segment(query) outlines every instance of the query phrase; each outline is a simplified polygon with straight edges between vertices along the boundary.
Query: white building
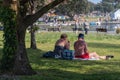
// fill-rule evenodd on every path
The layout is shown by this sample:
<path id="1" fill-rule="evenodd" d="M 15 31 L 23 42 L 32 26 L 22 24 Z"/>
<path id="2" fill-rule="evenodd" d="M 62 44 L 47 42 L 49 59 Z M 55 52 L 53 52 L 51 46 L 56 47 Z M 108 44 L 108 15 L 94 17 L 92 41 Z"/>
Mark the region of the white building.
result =
<path id="1" fill-rule="evenodd" d="M 116 10 L 110 13 L 110 16 L 112 20 L 120 20 L 120 9 L 119 9 L 117 10 Z"/>

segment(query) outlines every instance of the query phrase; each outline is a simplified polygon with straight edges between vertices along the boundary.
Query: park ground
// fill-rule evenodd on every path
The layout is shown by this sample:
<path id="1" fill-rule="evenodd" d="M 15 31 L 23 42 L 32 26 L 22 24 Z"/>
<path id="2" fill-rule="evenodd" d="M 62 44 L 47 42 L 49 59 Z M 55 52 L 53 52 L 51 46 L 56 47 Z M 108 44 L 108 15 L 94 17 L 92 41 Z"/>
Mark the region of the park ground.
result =
<path id="1" fill-rule="evenodd" d="M 13 76 L 8 79 L 4 79 L 4 77 L 0 77 L 0 80 L 13 80 L 14 77 L 14 80 L 120 80 L 119 74 L 120 76 L 120 35 L 118 34 L 113 35 L 105 33 L 91 33 L 87 35 L 85 35 L 86 42 L 88 43 L 88 48 L 90 52 L 96 51 L 99 55 L 106 55 L 110 54 L 114 55 L 114 58 L 109 60 L 102 60 L 94 61 L 96 60 L 90 61 L 71 60 L 49 59 L 51 58 L 42 58 L 42 54 L 43 54 L 48 51 L 52 51 L 54 48 L 54 44 L 57 39 L 59 39 L 59 36 L 62 34 L 58 32 L 39 32 L 41 33 L 36 33 L 36 38 L 38 50 L 34 50 L 29 48 L 30 44 L 30 35 L 28 32 L 26 35 L 26 46 L 29 59 L 30 63 L 32 67 L 37 73 L 36 75 L 28 76 Z M 73 50 L 73 45 L 74 43 L 77 39 L 77 35 L 74 33 L 70 32 L 66 32 L 68 35 L 68 39 L 69 39 L 71 43 L 71 48 L 69 49 Z M 4 38 L 0 37 L 0 59 L 2 54 L 3 42 L 2 44 L 3 39 Z M 4 35 L 2 34 L 4 33 L 0 32 L 0 36 Z"/>

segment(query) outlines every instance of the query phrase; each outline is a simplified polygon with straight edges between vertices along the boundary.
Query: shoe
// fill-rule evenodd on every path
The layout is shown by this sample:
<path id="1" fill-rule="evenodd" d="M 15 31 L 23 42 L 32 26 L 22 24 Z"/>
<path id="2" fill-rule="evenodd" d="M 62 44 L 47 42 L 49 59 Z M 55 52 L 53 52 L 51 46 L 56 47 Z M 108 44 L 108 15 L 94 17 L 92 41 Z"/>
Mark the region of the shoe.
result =
<path id="1" fill-rule="evenodd" d="M 112 55 L 107 55 L 106 58 L 107 60 L 115 57 Z"/>

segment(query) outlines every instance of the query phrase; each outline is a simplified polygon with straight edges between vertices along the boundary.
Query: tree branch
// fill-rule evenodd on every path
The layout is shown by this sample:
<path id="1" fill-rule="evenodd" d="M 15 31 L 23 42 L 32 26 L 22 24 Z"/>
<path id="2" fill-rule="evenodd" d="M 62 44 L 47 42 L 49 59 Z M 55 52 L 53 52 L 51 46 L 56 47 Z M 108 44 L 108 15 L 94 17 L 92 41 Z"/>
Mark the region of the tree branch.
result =
<path id="1" fill-rule="evenodd" d="M 23 21 L 25 21 L 23 23 L 25 24 L 26 28 L 31 25 L 37 20 L 44 14 L 47 12 L 49 12 L 47 11 L 53 8 L 62 2 L 66 0 L 54 0 L 54 1 L 45 6 L 37 12 L 35 14 L 26 16 Z"/>
<path id="2" fill-rule="evenodd" d="M 29 2 L 31 0 L 21 0 L 20 3 L 21 4 L 23 5 Z"/>

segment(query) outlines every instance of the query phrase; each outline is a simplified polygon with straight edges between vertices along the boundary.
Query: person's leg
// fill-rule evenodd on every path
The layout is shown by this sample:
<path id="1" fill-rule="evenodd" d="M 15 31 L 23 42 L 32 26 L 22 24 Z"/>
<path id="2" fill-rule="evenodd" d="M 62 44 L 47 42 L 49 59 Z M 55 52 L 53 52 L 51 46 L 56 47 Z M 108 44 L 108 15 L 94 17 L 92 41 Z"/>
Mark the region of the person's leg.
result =
<path id="1" fill-rule="evenodd" d="M 86 33 L 87 35 L 88 33 L 88 28 Z"/>
<path id="2" fill-rule="evenodd" d="M 87 34 L 87 29 L 85 27 L 85 34 Z"/>
<path id="3" fill-rule="evenodd" d="M 86 27 L 86 34 L 88 34 L 88 29 Z"/>
<path id="4" fill-rule="evenodd" d="M 102 59 L 106 59 L 106 56 L 100 56 L 95 52 L 91 52 L 93 53 L 89 53 L 90 58 Z"/>
<path id="5" fill-rule="evenodd" d="M 76 30 L 76 34 L 78 34 L 78 30 Z"/>
<path id="6" fill-rule="evenodd" d="M 93 58 L 99 58 L 99 55 L 95 52 L 91 52 L 93 53 L 89 53 L 89 57 L 91 58 L 95 57 Z"/>

